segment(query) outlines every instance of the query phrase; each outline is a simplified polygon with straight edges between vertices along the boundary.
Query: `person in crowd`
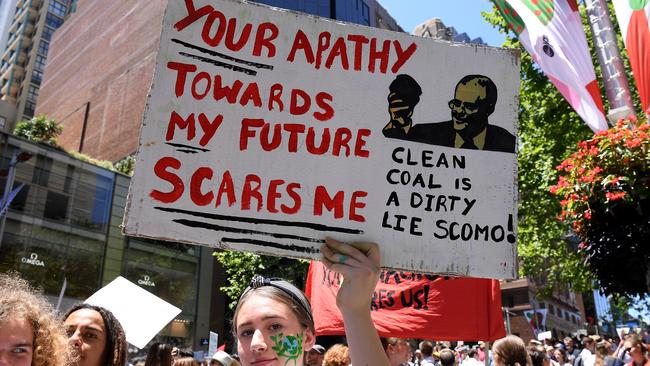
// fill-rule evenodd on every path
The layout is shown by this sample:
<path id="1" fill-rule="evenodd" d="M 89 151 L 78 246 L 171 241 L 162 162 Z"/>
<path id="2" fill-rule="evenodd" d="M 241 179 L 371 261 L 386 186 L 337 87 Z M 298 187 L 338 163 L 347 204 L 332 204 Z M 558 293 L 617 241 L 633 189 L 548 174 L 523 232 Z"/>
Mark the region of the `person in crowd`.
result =
<path id="1" fill-rule="evenodd" d="M 473 348 L 469 350 L 467 354 L 467 358 L 463 361 L 461 365 L 464 366 L 480 366 L 485 365 L 479 361 L 478 357 L 478 353 L 476 349 L 474 348 Z"/>
<path id="2" fill-rule="evenodd" d="M 409 344 L 406 339 L 391 337 L 389 338 L 382 338 L 381 341 L 385 351 L 389 359 L 391 366 L 407 365 L 410 359 L 411 353 L 411 349 Z"/>
<path id="3" fill-rule="evenodd" d="M 197 361 L 192 357 L 182 357 L 174 360 L 172 365 L 175 366 L 200 366 L 199 362 Z"/>
<path id="4" fill-rule="evenodd" d="M 525 344 L 521 338 L 513 335 L 509 335 L 496 341 L 492 347 L 492 351 L 494 363 L 495 366 L 532 366 L 532 362 L 526 348 Z"/>
<path id="5" fill-rule="evenodd" d="M 70 355 L 65 334 L 50 305 L 44 297 L 33 289 L 27 281 L 14 274 L 0 273 L 0 366 L 64 366 L 68 364 Z"/>
<path id="6" fill-rule="evenodd" d="M 596 341 L 591 337 L 587 336 L 582 339 L 583 348 L 579 355 L 574 362 L 574 366 L 594 366 L 595 360 L 595 347 Z"/>
<path id="7" fill-rule="evenodd" d="M 414 351 L 414 357 L 413 362 L 415 366 L 419 366 L 422 365 L 423 360 L 423 356 L 421 350 L 420 352 L 419 348 Z"/>
<path id="8" fill-rule="evenodd" d="M 232 361 L 231 366 L 241 366 L 240 360 L 238 355 L 237 354 L 233 354 L 231 355 Z"/>
<path id="9" fill-rule="evenodd" d="M 478 356 L 479 361 L 483 362 L 485 361 L 486 353 L 485 346 L 485 342 L 481 341 L 479 341 L 477 350 Z"/>
<path id="10" fill-rule="evenodd" d="M 529 346 L 527 350 L 531 359 L 533 366 L 551 366 L 550 358 L 547 354 L 544 346 L 540 345 L 533 346 Z"/>
<path id="11" fill-rule="evenodd" d="M 232 366 L 232 364 L 234 360 L 229 354 L 223 351 L 217 351 L 211 356 L 206 358 L 207 361 L 209 366 Z"/>
<path id="12" fill-rule="evenodd" d="M 322 345 L 315 344 L 307 353 L 305 356 L 305 366 L 322 366 L 324 355 L 326 350 Z"/>
<path id="13" fill-rule="evenodd" d="M 580 349 L 578 349 L 575 345 L 573 338 L 569 337 L 565 337 L 563 340 L 567 354 L 567 361 L 572 364 L 574 364 L 576 359 L 580 354 Z"/>
<path id="14" fill-rule="evenodd" d="M 282 364 L 292 361 L 292 364 L 300 365 L 304 364 L 304 351 L 310 349 L 315 343 L 315 333 L 313 319 L 309 302 L 301 291 L 291 284 L 283 280 L 266 278 L 255 276 L 240 298 L 235 309 L 233 317 L 233 331 L 237 341 L 238 351 L 242 364 L 246 366 L 261 363 L 266 363 L 270 365 L 275 363 Z"/>
<path id="15" fill-rule="evenodd" d="M 171 366 L 173 362 L 172 353 L 172 348 L 170 345 L 162 343 L 153 343 L 149 349 L 145 362 L 145 366 Z"/>
<path id="16" fill-rule="evenodd" d="M 77 360 L 71 366 L 124 366 L 127 358 L 127 344 L 124 331 L 120 323 L 110 311 L 102 307 L 81 303 L 72 307 L 64 316 L 64 327 L 68 337 L 68 341 Z"/>
<path id="17" fill-rule="evenodd" d="M 567 353 L 563 347 L 558 347 L 554 349 L 554 357 L 559 366 L 572 366 L 572 365 L 569 361 L 567 354 Z"/>
<path id="18" fill-rule="evenodd" d="M 336 344 L 331 347 L 325 352 L 322 366 L 348 366 L 351 362 L 349 354 L 349 350 L 348 346 L 341 344 Z"/>
<path id="19" fill-rule="evenodd" d="M 647 346 L 643 343 L 638 335 L 634 334 L 630 334 L 625 340 L 624 345 L 624 349 L 626 353 L 630 356 L 632 361 L 626 364 L 626 366 L 650 366 L 650 360 L 648 356 L 648 350 Z"/>
<path id="20" fill-rule="evenodd" d="M 612 346 L 612 343 L 606 340 L 602 340 L 596 344 L 596 360 L 595 365 L 602 366 L 623 366 L 623 362 L 619 359 L 614 356 L 614 350 Z"/>
<path id="21" fill-rule="evenodd" d="M 441 366 L 455 366 L 456 364 L 456 356 L 452 350 L 448 348 L 447 348 L 440 351 L 440 358 Z"/>
<path id="22" fill-rule="evenodd" d="M 422 355 L 422 360 L 420 364 L 422 366 L 437 366 L 437 365 L 433 356 L 434 349 L 432 343 L 428 341 L 422 341 L 419 345 L 419 349 Z"/>

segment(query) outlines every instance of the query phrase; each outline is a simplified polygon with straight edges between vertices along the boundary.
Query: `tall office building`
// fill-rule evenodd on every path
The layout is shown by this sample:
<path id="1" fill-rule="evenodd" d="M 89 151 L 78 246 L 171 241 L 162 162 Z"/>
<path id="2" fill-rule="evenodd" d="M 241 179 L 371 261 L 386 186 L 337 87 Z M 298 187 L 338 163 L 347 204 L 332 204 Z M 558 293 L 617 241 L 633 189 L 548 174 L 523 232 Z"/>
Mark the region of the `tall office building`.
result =
<path id="1" fill-rule="evenodd" d="M 1 6 L 3 14 L 8 16 L 4 19 L 4 25 L 8 25 L 6 32 L 6 45 L 1 49 L 2 55 L 2 62 L 0 68 L 0 100 L 4 103 L 0 103 L 0 129 L 11 132 L 15 125 L 16 121 L 33 117 L 47 59 L 49 47 L 54 31 L 62 25 L 65 18 L 74 7 L 75 0 L 14 0 L 3 2 Z"/>
<path id="2" fill-rule="evenodd" d="M 448 27 L 438 18 L 432 18 L 415 27 L 412 34 L 414 35 L 456 42 L 484 45 L 486 44 L 481 37 L 473 38 L 473 39 L 465 32 L 460 33 L 453 27 Z"/>
<path id="3" fill-rule="evenodd" d="M 83 0 L 78 3 L 78 9 L 58 32 L 52 48 L 39 98 L 36 114 L 44 114 L 62 123 L 65 129 L 58 142 L 66 149 L 78 151 L 100 159 L 115 161 L 137 151 L 139 132 L 147 96 L 153 75 L 158 41 L 161 30 L 161 21 L 167 0 L 117 0 L 111 1 Z M 259 2 L 328 17 L 334 15 L 340 20 L 396 30 L 401 30 L 393 18 L 374 0 L 268 0 Z"/>

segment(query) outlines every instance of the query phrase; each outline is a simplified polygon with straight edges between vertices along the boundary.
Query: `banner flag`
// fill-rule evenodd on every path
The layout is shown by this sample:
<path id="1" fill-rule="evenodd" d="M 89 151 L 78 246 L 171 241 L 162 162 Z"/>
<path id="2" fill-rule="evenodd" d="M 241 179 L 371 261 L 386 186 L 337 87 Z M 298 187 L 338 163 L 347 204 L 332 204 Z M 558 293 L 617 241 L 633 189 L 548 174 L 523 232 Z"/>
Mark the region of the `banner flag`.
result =
<path id="1" fill-rule="evenodd" d="M 371 315 L 380 337 L 412 338 L 441 340 L 492 341 L 506 336 L 501 307 L 501 293 L 499 281 L 491 279 L 461 278 L 445 277 L 387 270 L 383 270 L 371 301 Z M 317 335 L 344 335 L 344 327 L 342 316 L 336 305 L 336 297 L 342 278 L 339 274 L 328 270 L 321 262 L 311 262 L 305 291 L 312 305 Z"/>
<path id="2" fill-rule="evenodd" d="M 552 82 L 575 110 L 594 132 L 608 128 L 603 107 L 602 100 L 584 30 L 575 0 L 542 0 L 536 1 L 512 0 L 493 0 L 508 25 L 517 35 L 519 40 L 545 74 Z"/>
<path id="3" fill-rule="evenodd" d="M 613 0 L 618 22 L 622 33 L 631 67 L 644 111 L 650 110 L 650 46 L 650 26 L 649 22 L 650 16 L 650 0 Z"/>
<path id="4" fill-rule="evenodd" d="M 530 325 L 533 332 L 536 336 L 545 328 L 547 316 L 547 309 L 538 309 L 536 310 L 529 310 L 523 312 L 525 317 L 527 321 Z"/>

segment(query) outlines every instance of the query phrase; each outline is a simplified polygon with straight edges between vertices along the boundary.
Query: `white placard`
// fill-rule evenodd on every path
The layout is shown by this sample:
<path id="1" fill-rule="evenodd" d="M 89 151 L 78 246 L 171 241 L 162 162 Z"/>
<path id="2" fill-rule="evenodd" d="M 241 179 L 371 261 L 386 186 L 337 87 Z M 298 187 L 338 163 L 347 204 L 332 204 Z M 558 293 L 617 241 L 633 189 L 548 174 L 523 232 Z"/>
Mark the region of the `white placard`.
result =
<path id="1" fill-rule="evenodd" d="M 211 357 L 217 352 L 218 348 L 218 333 L 217 333 L 210 331 L 209 336 L 208 352 L 207 357 Z"/>
<path id="2" fill-rule="evenodd" d="M 170 304 L 122 277 L 117 278 L 88 298 L 85 303 L 103 307 L 111 311 L 119 321 L 125 331 L 126 339 L 129 343 L 139 348 L 143 348 L 159 331 L 180 313 L 180 309 Z"/>
<path id="3" fill-rule="evenodd" d="M 544 331 L 546 332 L 541 332 L 537 335 L 537 339 L 540 341 L 543 341 L 547 339 L 551 339 L 552 337 L 552 331 Z"/>
<path id="4" fill-rule="evenodd" d="M 329 20 L 232 0 L 170 0 L 166 11 L 154 79 L 143 123 L 135 173 L 131 185 L 124 226 L 125 234 L 290 257 L 319 258 L 318 248 L 327 235 L 343 241 L 372 241 L 380 244 L 384 268 L 496 278 L 516 278 L 516 140 L 519 73 L 519 52 L 477 45 L 461 45 Z"/>

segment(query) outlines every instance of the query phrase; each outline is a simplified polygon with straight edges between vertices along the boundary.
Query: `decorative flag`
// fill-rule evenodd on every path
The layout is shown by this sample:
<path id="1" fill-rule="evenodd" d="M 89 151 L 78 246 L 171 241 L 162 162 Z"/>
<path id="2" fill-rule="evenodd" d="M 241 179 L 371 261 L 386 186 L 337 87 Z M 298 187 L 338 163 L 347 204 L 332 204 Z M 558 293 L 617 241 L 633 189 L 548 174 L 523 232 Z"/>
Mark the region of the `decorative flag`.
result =
<path id="1" fill-rule="evenodd" d="M 599 88 L 576 0 L 493 0 L 500 12 L 525 48 L 547 76 L 591 129 L 595 132 L 608 128 Z"/>
<path id="2" fill-rule="evenodd" d="M 469 278 L 446 278 L 434 275 L 426 275 L 388 270 L 383 270 L 370 303 L 372 319 L 380 336 L 386 337 L 410 338 L 443 340 L 490 341 L 504 337 L 506 333 L 502 315 L 500 286 L 498 280 Z M 342 317 L 336 305 L 336 297 L 341 281 L 340 275 L 330 271 L 320 262 L 311 262 L 305 291 L 312 305 L 317 335 L 344 335 L 344 326 Z"/>
<path id="3" fill-rule="evenodd" d="M 536 337 L 545 327 L 547 315 L 547 309 L 538 309 L 536 310 L 532 310 L 524 311 L 523 313 L 527 321 L 530 325 Z"/>
<path id="4" fill-rule="evenodd" d="M 650 0 L 613 0 L 618 22 L 623 36 L 632 70 L 640 97 L 644 112 L 650 109 L 650 27 L 649 23 L 650 13 Z"/>

